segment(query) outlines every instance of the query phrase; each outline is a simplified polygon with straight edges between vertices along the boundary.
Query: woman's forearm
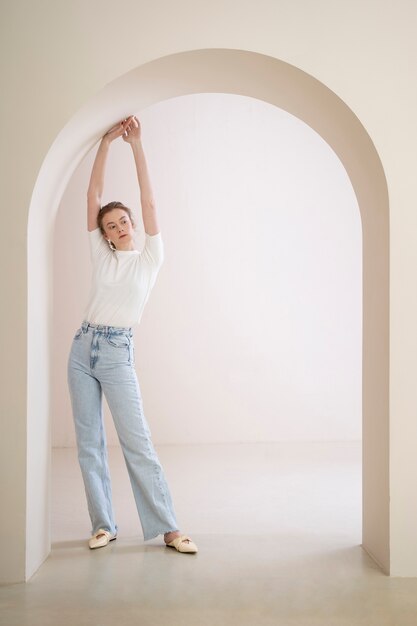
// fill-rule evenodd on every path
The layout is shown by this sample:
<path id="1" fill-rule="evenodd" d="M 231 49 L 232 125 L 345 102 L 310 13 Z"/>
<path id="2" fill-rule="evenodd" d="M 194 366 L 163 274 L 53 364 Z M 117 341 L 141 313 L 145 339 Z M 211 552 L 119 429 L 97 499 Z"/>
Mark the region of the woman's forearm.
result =
<path id="1" fill-rule="evenodd" d="M 105 173 L 106 165 L 110 143 L 109 139 L 103 137 L 98 148 L 92 170 L 88 189 L 87 196 L 100 202 L 103 194 Z"/>
<path id="2" fill-rule="evenodd" d="M 97 219 L 100 209 L 104 186 L 104 182 L 105 170 L 110 142 L 108 138 L 104 137 L 101 141 L 97 151 L 90 178 L 87 194 L 87 226 L 89 231 L 95 230 L 97 227 Z"/>
<path id="3" fill-rule="evenodd" d="M 143 147 L 140 139 L 131 144 L 136 166 L 137 175 L 140 191 L 140 199 L 142 210 L 142 214 L 145 231 L 148 235 L 153 235 L 159 233 L 159 228 L 155 203 L 151 185 L 150 179 Z"/>

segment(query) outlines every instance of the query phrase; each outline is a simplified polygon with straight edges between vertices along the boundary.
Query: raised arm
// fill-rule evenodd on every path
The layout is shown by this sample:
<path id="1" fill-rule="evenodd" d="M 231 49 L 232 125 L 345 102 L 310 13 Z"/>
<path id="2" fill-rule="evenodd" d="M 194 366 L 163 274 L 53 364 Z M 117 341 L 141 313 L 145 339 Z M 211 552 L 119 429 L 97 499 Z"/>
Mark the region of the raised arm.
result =
<path id="1" fill-rule="evenodd" d="M 109 147 L 113 140 L 125 134 L 126 130 L 133 120 L 133 116 L 130 117 L 120 122 L 109 130 L 103 137 L 98 148 L 91 174 L 87 195 L 87 220 L 88 230 L 93 232 L 97 227 L 97 217 L 100 209 L 104 185 L 104 179 Z"/>
<path id="2" fill-rule="evenodd" d="M 146 161 L 141 140 L 141 127 L 137 118 L 134 116 L 132 122 L 126 127 L 126 132 L 123 136 L 123 140 L 130 143 L 134 156 L 140 192 L 140 198 L 144 228 L 146 233 L 150 235 L 155 235 L 159 233 L 159 228 L 155 203 L 154 200 Z"/>

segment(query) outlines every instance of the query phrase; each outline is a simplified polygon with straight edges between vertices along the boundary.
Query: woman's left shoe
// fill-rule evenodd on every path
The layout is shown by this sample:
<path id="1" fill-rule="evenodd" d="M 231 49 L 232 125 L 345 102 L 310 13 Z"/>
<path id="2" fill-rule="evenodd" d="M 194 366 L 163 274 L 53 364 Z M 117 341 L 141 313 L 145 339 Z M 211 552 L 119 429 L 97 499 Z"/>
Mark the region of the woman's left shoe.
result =
<path id="1" fill-rule="evenodd" d="M 180 535 L 182 536 L 175 537 L 173 541 L 166 543 L 166 546 L 175 548 L 177 551 L 187 553 L 197 553 L 198 549 L 196 545 L 189 536 L 185 535 Z"/>
<path id="2" fill-rule="evenodd" d="M 109 531 L 103 529 L 99 529 L 89 540 L 89 545 L 90 549 L 100 548 L 105 546 L 111 541 L 116 540 L 116 535 L 112 535 Z"/>

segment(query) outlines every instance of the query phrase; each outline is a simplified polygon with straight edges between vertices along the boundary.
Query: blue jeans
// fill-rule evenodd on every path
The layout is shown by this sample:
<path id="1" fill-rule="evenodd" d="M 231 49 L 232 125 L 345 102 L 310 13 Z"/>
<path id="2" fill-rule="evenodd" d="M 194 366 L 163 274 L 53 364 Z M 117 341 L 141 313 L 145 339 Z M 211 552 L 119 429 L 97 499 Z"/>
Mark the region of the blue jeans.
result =
<path id="1" fill-rule="evenodd" d="M 140 389 L 134 366 L 134 347 L 131 329 L 90 324 L 84 321 L 73 340 L 68 362 L 68 381 L 75 426 L 79 462 L 84 482 L 93 535 L 101 528 L 115 535 L 117 531 L 113 513 L 110 476 L 108 466 L 106 438 L 103 422 L 102 397 L 103 391 L 110 408 L 124 456 L 132 487 L 145 541 L 178 528 L 170 494 L 163 470 L 151 441 L 151 433 L 144 415 Z"/>

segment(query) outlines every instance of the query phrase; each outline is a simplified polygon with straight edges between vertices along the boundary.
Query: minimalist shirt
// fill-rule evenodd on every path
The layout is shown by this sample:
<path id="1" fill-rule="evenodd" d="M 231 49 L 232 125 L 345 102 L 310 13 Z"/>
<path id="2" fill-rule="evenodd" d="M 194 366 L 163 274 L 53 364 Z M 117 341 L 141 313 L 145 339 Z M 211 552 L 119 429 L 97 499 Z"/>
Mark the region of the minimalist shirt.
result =
<path id="1" fill-rule="evenodd" d="M 110 326 L 125 327 L 131 327 L 139 323 L 146 303 L 148 299 L 163 261 L 163 244 L 161 234 L 151 235 L 145 234 L 145 245 L 141 252 L 137 250 L 126 251 L 112 250 L 102 236 L 101 230 L 98 228 L 89 232 L 90 251 L 93 269 L 91 289 L 87 307 L 83 318 L 90 323 Z"/>

